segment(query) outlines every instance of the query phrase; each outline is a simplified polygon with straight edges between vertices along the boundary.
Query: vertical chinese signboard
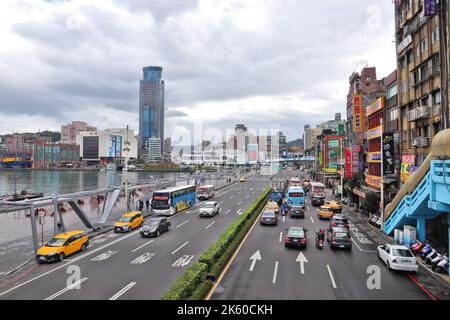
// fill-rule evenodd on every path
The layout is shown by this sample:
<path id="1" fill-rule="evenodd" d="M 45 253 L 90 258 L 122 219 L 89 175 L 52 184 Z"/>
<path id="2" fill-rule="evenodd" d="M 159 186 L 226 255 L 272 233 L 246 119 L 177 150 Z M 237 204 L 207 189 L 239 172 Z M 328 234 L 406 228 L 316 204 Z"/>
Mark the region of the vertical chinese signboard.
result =
<path id="1" fill-rule="evenodd" d="M 354 132 L 362 132 L 363 130 L 362 108 L 362 96 L 360 95 L 353 95 L 353 128 Z"/>
<path id="2" fill-rule="evenodd" d="M 345 178 L 350 179 L 352 176 L 352 167 L 351 154 L 351 150 L 350 148 L 346 148 L 345 151 Z"/>
<path id="3" fill-rule="evenodd" d="M 352 145 L 352 156 L 351 160 L 352 164 L 352 173 L 358 173 L 359 171 L 359 164 L 360 158 L 359 160 L 360 146 L 358 145 Z"/>
<path id="4" fill-rule="evenodd" d="M 394 149 L 394 142 L 393 133 L 383 133 L 382 143 L 383 161 L 383 174 L 385 175 L 394 174 L 395 172 Z"/>

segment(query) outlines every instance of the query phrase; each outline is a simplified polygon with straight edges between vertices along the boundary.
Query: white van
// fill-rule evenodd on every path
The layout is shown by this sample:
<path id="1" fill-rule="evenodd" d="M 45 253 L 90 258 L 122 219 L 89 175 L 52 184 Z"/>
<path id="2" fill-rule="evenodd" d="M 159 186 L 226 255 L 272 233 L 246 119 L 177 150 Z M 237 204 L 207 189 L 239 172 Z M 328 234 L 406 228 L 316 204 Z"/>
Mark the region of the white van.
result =
<path id="1" fill-rule="evenodd" d="M 214 197 L 215 192 L 215 188 L 214 185 L 202 185 L 204 186 L 199 186 L 197 189 L 197 198 L 200 200 L 208 200 Z"/>

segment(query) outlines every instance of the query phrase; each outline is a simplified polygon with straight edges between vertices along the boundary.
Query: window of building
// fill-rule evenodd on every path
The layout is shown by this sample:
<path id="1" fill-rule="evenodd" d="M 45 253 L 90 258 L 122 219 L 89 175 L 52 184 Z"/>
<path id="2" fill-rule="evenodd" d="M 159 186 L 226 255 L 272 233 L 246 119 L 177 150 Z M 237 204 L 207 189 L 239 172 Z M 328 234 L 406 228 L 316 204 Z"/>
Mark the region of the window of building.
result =
<path id="1" fill-rule="evenodd" d="M 420 106 L 427 106 L 429 101 L 429 96 L 428 95 L 421 98 L 420 99 Z"/>
<path id="2" fill-rule="evenodd" d="M 387 94 L 386 98 L 389 99 L 395 96 L 396 94 L 397 96 L 397 85 L 396 83 L 393 85 L 389 88 L 388 87 Z"/>
<path id="3" fill-rule="evenodd" d="M 398 119 L 398 109 L 396 108 L 392 110 L 390 110 L 389 115 L 389 121 L 393 121 L 397 119 Z"/>
<path id="4" fill-rule="evenodd" d="M 421 51 L 423 52 L 428 50 L 428 37 L 425 38 L 425 39 L 421 41 Z"/>
<path id="5" fill-rule="evenodd" d="M 407 63 L 408 65 L 414 61 L 414 57 L 413 50 L 409 50 L 406 55 Z"/>
<path id="6" fill-rule="evenodd" d="M 401 57 L 399 61 L 400 69 L 404 69 L 406 65 L 405 64 L 405 57 Z"/>
<path id="7" fill-rule="evenodd" d="M 421 53 L 420 49 L 420 45 L 417 45 L 416 50 L 416 57 L 419 58 L 420 58 L 420 53 Z"/>
<path id="8" fill-rule="evenodd" d="M 439 41 L 439 27 L 437 27 L 433 29 L 432 34 L 432 42 L 433 44 Z"/>
<path id="9" fill-rule="evenodd" d="M 433 103 L 436 105 L 441 103 L 441 91 L 439 90 L 437 91 L 436 91 L 432 93 L 433 99 Z"/>
<path id="10" fill-rule="evenodd" d="M 404 93 L 408 90 L 408 81 L 403 81 L 405 82 L 402 82 L 401 88 L 401 92 Z"/>

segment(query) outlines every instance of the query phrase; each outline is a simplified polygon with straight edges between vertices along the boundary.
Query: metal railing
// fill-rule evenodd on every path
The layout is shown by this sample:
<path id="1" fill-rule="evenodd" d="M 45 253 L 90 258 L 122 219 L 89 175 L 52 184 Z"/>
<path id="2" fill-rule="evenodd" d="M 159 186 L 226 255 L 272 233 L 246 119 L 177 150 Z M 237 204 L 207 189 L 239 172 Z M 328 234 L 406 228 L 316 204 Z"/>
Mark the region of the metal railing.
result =
<path id="1" fill-rule="evenodd" d="M 407 121 L 409 121 L 409 122 L 428 117 L 430 113 L 430 107 L 428 106 L 419 106 L 421 107 L 417 107 L 407 112 Z"/>

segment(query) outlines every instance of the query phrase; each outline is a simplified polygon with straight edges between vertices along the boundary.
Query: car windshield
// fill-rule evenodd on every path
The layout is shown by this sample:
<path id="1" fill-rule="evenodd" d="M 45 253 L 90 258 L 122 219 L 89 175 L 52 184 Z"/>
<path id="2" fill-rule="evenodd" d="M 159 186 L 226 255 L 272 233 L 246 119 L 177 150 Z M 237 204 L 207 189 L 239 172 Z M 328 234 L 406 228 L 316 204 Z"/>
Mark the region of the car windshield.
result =
<path id="1" fill-rule="evenodd" d="M 406 257 L 413 257 L 412 253 L 407 249 L 398 249 L 394 248 L 392 251 L 393 256 Z"/>
<path id="2" fill-rule="evenodd" d="M 148 226 L 154 226 L 159 224 L 160 222 L 160 220 L 150 220 L 146 222 L 145 225 Z"/>
<path id="3" fill-rule="evenodd" d="M 304 236 L 304 231 L 301 229 L 291 229 L 290 231 L 289 229 L 288 236 L 291 236 L 303 238 Z"/>
<path id="4" fill-rule="evenodd" d="M 201 206 L 204 208 L 213 208 L 214 206 L 214 204 L 212 203 L 206 203 Z"/>
<path id="5" fill-rule="evenodd" d="M 51 240 L 47 242 L 45 246 L 50 247 L 59 247 L 63 245 L 66 239 L 58 238 L 52 238 Z"/>
<path id="6" fill-rule="evenodd" d="M 263 212 L 262 215 L 262 217 L 274 217 L 275 215 L 275 213 L 271 212 Z"/>
<path id="7" fill-rule="evenodd" d="M 117 221 L 122 222 L 130 222 L 130 221 L 132 217 L 128 216 L 123 216 Z"/>
<path id="8" fill-rule="evenodd" d="M 330 209 L 326 207 L 322 207 L 321 210 L 324 211 L 330 211 Z"/>
<path id="9" fill-rule="evenodd" d="M 346 238 L 348 237 L 348 233 L 344 232 L 336 232 L 335 235 L 336 238 Z"/>

